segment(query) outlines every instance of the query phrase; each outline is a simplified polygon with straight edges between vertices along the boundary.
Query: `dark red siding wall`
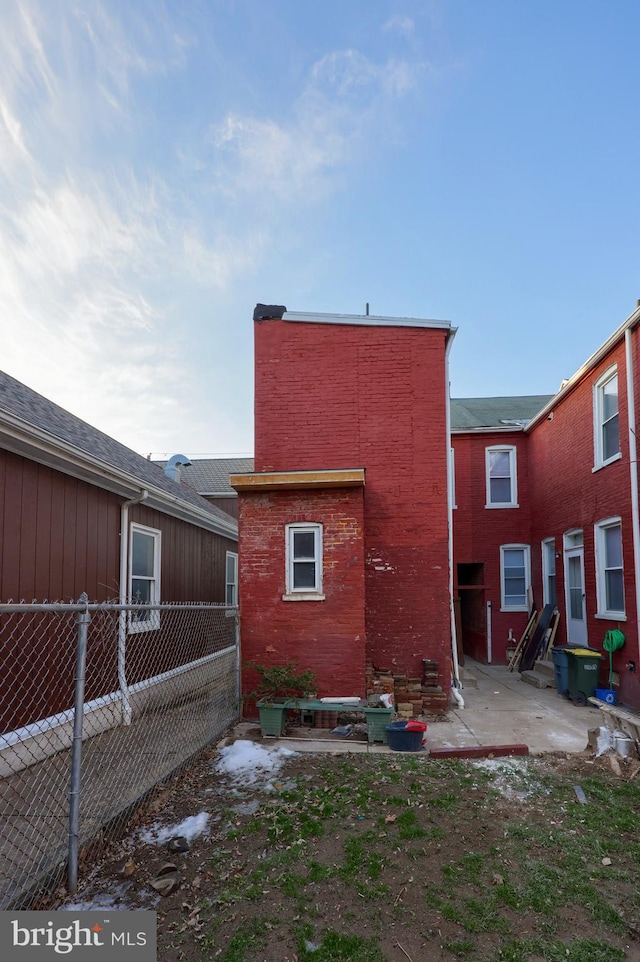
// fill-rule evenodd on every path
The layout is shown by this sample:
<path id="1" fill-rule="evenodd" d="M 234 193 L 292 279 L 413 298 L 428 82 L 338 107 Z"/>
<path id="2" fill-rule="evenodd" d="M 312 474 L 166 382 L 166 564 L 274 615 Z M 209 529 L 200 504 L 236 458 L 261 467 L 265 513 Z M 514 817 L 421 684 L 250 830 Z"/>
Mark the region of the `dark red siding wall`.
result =
<path id="1" fill-rule="evenodd" d="M 241 495 L 240 500 L 240 593 L 243 660 L 263 664 L 281 664 L 295 659 L 300 668 L 315 671 L 320 696 L 363 695 L 365 685 L 363 509 L 363 488 L 308 491 L 269 492 Z M 323 601 L 282 601 L 285 590 L 285 524 L 307 521 L 323 524 Z M 257 676 L 249 670 L 245 679 L 245 691 L 254 689 Z"/>
<path id="2" fill-rule="evenodd" d="M 0 451 L 0 601 L 74 601 L 85 591 L 92 602 L 119 600 L 120 532 L 122 498 L 5 451 Z M 73 702 L 75 627 L 73 621 L 58 622 L 46 615 L 30 616 L 29 629 L 9 619 L 0 629 L 0 731 L 4 732 L 71 707 Z M 225 550 L 237 551 L 237 543 L 139 505 L 131 509 L 129 519 L 162 530 L 161 601 L 225 601 Z M 211 639 L 206 640 L 209 649 L 203 650 L 202 632 L 163 613 L 161 632 L 137 633 L 128 658 L 130 684 L 209 653 Z M 87 700 L 105 694 L 117 687 L 116 666 L 117 618 L 111 629 L 90 627 Z M 229 644 L 233 642 L 233 620 L 228 621 Z"/>
<path id="3" fill-rule="evenodd" d="M 486 613 L 486 603 L 491 602 L 492 663 L 505 663 L 507 642 L 510 627 L 515 638 L 520 638 L 528 620 L 527 613 L 501 611 L 500 546 L 507 544 L 530 544 L 530 473 L 528 459 L 528 437 L 520 432 L 509 433 L 497 432 L 459 435 L 452 436 L 452 444 L 455 454 L 455 502 L 457 507 L 453 512 L 454 542 L 454 595 L 458 594 L 465 601 L 464 589 L 458 591 L 458 564 L 480 564 L 484 566 L 484 593 L 474 592 L 475 604 L 483 606 Z M 516 446 L 518 508 L 486 508 L 485 448 L 496 446 Z M 483 662 L 487 662 L 486 615 L 484 638 L 479 635 L 468 640 L 467 653 Z"/>
<path id="4" fill-rule="evenodd" d="M 637 676 L 624 668 L 628 659 L 638 659 L 638 640 L 635 595 L 627 418 L 628 414 L 624 342 L 621 342 L 599 366 L 588 374 L 553 410 L 553 420 L 544 420 L 532 430 L 529 438 L 531 471 L 536 480 L 531 492 L 532 516 L 532 534 L 536 548 L 536 593 L 541 596 L 540 573 L 540 542 L 547 537 L 556 537 L 556 551 L 562 555 L 556 560 L 558 601 L 561 618 L 558 638 L 562 641 L 566 638 L 566 616 L 563 562 L 563 534 L 573 528 L 583 528 L 588 643 L 600 648 L 607 629 L 619 627 L 627 637 L 626 645 L 616 654 L 614 664 L 621 677 L 621 699 L 640 708 L 640 687 Z M 625 578 L 625 603 L 627 620 L 621 624 L 597 618 L 594 523 L 611 516 L 621 516 Z M 622 456 L 620 460 L 594 472 L 593 385 L 613 362 L 618 368 L 620 439 Z M 638 334 L 634 334 L 636 373 L 638 369 Z M 603 668 L 602 681 L 607 676 Z"/>
<path id="5" fill-rule="evenodd" d="M 118 596 L 120 511 L 118 498 L 106 492 L 5 451 L 0 451 L 0 600 L 68 601 L 75 599 L 85 590 L 91 600 L 104 601 Z"/>
<path id="6" fill-rule="evenodd" d="M 448 537 L 447 530 L 445 330 L 305 323 L 270 320 L 255 324 L 256 372 L 256 442 L 255 469 L 259 472 L 364 467 L 366 471 L 364 515 L 367 654 L 377 667 L 420 676 L 424 657 L 439 661 L 443 683 L 448 689 L 450 660 L 450 622 L 448 592 Z"/>

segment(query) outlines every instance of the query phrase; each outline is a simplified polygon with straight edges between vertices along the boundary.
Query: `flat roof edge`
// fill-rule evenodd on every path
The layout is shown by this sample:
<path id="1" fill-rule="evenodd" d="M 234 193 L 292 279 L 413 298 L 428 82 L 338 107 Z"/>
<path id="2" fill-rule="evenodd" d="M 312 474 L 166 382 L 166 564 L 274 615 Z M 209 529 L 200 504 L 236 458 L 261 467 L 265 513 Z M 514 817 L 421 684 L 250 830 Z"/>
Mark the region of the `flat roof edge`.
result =
<path id="1" fill-rule="evenodd" d="M 312 323 L 383 327 L 414 327 L 440 329 L 453 332 L 457 330 L 449 320 L 403 317 L 389 317 L 373 315 L 365 315 L 288 312 L 282 314 L 283 321 L 298 323 Z"/>

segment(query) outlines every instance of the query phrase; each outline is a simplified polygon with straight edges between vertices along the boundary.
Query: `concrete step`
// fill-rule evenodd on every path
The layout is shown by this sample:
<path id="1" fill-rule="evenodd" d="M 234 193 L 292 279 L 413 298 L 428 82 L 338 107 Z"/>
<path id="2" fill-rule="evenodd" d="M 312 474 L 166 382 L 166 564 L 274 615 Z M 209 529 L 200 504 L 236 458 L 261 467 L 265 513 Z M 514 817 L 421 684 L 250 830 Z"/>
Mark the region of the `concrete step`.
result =
<path id="1" fill-rule="evenodd" d="M 463 666 L 460 666 L 459 673 L 463 688 L 479 688 L 477 677 L 467 668 Z"/>
<path id="2" fill-rule="evenodd" d="M 553 663 L 541 659 L 535 663 L 535 668 L 520 673 L 521 680 L 537 688 L 542 689 L 551 687 L 552 688 L 556 686 L 555 669 Z"/>

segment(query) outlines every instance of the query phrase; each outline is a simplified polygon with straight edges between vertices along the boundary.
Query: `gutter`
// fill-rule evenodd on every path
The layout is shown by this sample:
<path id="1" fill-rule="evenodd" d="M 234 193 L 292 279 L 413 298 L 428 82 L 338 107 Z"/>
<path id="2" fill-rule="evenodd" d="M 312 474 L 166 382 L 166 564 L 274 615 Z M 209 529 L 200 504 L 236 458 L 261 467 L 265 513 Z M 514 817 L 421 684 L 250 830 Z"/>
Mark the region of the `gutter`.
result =
<path id="1" fill-rule="evenodd" d="M 633 551 L 634 563 L 635 594 L 636 610 L 637 638 L 640 646 L 640 513 L 638 491 L 638 474 L 635 403 L 635 395 L 632 330 L 630 326 L 625 331 L 626 372 L 628 417 L 628 430 L 630 473 Z"/>
<path id="2" fill-rule="evenodd" d="M 452 664 L 451 693 L 460 708 L 464 708 L 464 701 L 459 690 L 462 686 L 460 676 L 457 649 L 457 635 L 453 595 L 453 565 L 454 561 L 453 548 L 453 479 L 451 449 L 450 381 L 449 376 L 449 357 L 456 329 L 452 328 L 449 333 L 445 349 L 445 365 L 446 417 L 445 421 L 446 431 L 447 499 L 449 589 L 449 601 L 451 644 L 451 660 Z"/>

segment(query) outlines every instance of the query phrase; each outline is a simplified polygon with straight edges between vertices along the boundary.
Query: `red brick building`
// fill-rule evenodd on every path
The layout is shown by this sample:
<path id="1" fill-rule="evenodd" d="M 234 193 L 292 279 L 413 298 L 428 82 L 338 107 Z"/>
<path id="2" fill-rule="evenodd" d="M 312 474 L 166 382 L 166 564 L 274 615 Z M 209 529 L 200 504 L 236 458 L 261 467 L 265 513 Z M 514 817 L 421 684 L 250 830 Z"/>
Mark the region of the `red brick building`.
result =
<path id="1" fill-rule="evenodd" d="M 505 664 L 507 647 L 521 636 L 532 608 L 555 603 L 560 614 L 557 639 L 602 648 L 606 631 L 619 629 L 627 639 L 613 662 L 620 701 L 640 708 L 638 629 L 640 550 L 635 411 L 640 401 L 637 370 L 639 307 L 553 396 L 448 400 L 448 354 L 455 331 L 448 322 L 362 316 L 298 314 L 258 306 L 255 317 L 255 469 L 231 480 L 239 494 L 241 619 L 244 660 L 278 664 L 292 658 L 316 672 L 321 694 L 366 694 L 366 664 L 389 674 L 419 678 L 424 658 L 438 662 L 438 680 L 446 696 L 459 649 L 481 661 Z"/>
<path id="2" fill-rule="evenodd" d="M 255 317 L 255 473 L 231 478 L 239 494 L 240 584 L 243 658 L 247 661 L 281 663 L 293 658 L 316 673 L 320 695 L 364 695 L 366 662 L 383 672 L 421 678 L 424 658 L 437 661 L 445 703 L 451 674 L 450 532 L 448 502 L 448 393 L 447 354 L 455 331 L 447 321 L 294 313 L 257 306 Z"/>
<path id="3" fill-rule="evenodd" d="M 613 657 L 619 701 L 640 709 L 638 630 L 638 593 L 640 582 L 640 542 L 635 415 L 639 403 L 638 364 L 640 311 L 639 307 L 552 397 L 451 400 L 455 472 L 454 547 L 454 589 L 464 650 L 480 660 L 504 663 L 509 632 L 520 638 L 528 618 L 527 588 L 532 590 L 535 607 L 554 602 L 560 614 L 556 643 L 573 642 L 601 649 L 608 630 L 622 630 L 626 643 Z M 608 684 L 608 654 L 599 679 L 605 688 Z"/>

